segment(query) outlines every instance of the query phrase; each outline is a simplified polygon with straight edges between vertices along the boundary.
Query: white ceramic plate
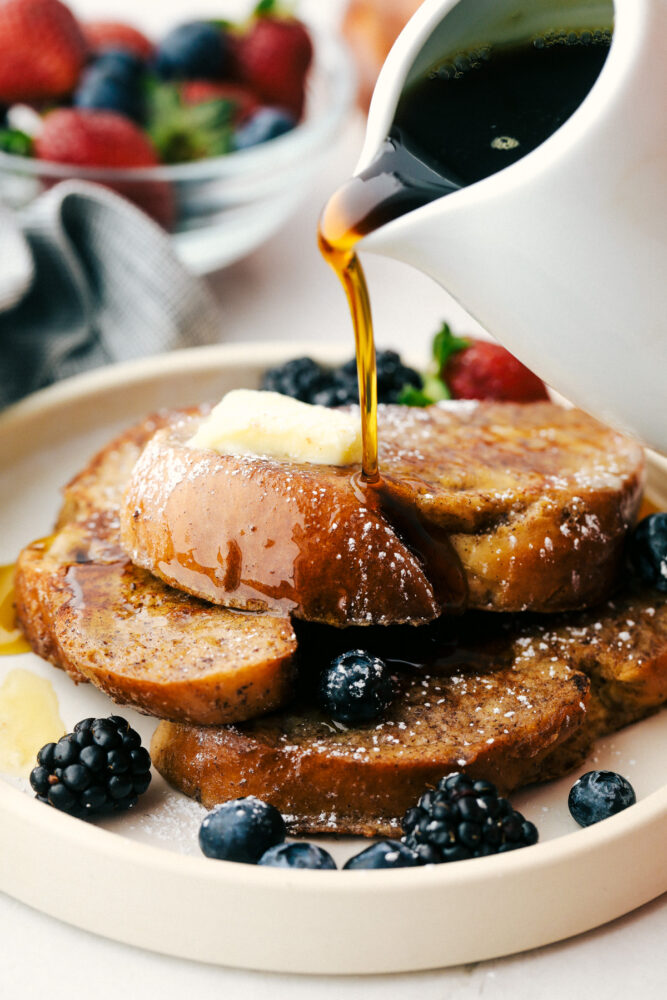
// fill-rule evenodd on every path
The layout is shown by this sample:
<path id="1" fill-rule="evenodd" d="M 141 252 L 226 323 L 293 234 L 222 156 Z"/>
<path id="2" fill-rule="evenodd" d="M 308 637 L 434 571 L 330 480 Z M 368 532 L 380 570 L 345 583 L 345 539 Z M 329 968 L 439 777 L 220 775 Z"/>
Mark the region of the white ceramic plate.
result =
<path id="1" fill-rule="evenodd" d="M 517 795 L 512 800 L 541 830 L 539 845 L 510 854 L 437 867 L 369 872 L 286 871 L 211 861 L 199 855 L 196 839 L 202 808 L 169 789 L 158 776 L 135 811 L 97 825 L 78 821 L 36 802 L 19 781 L 0 778 L 0 889 L 44 912 L 116 940 L 186 958 L 258 969 L 308 973 L 370 973 L 415 970 L 481 960 L 547 944 L 602 924 L 667 891 L 667 789 L 663 767 L 667 752 L 667 713 L 662 713 L 600 743 L 589 765 L 616 769 L 631 778 L 639 804 L 602 824 L 580 831 L 568 815 L 566 801 L 572 778 Z M 24 401 L 0 416 L 0 562 L 11 562 L 22 545 L 49 530 L 59 504 L 59 488 L 113 433 L 155 408 L 217 398 L 234 386 L 256 386 L 263 367 L 306 352 L 305 344 L 203 348 L 109 368 L 62 383 Z M 0 681 L 12 667 L 26 667 L 53 680 L 67 729 L 83 716 L 110 714 L 111 702 L 89 685 L 75 686 L 66 676 L 31 654 L 0 659 Z M 667 504 L 667 464 L 651 460 L 653 497 Z M 350 841 L 330 841 L 326 843 L 340 862 L 359 847 Z M 147 740 L 155 723 L 123 709 Z M 331 363 L 341 361 L 340 351 L 311 351 Z"/>

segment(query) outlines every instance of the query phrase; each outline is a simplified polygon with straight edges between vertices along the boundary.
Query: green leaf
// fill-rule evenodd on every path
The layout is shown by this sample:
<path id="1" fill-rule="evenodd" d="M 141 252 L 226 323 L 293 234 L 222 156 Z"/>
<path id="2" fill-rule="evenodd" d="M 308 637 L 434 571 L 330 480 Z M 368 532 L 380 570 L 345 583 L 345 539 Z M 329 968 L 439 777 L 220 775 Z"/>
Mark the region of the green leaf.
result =
<path id="1" fill-rule="evenodd" d="M 294 3 L 289 0 L 259 0 L 253 12 L 253 17 L 273 17 L 277 18 L 290 19 L 294 17 Z"/>
<path id="2" fill-rule="evenodd" d="M 430 405 L 432 401 L 422 390 L 407 382 L 401 390 L 396 401 L 400 404 L 415 407 L 424 407 Z"/>
<path id="3" fill-rule="evenodd" d="M 33 155 L 33 139 L 25 133 L 16 129 L 0 129 L 0 150 L 10 154 L 29 157 Z"/>
<path id="4" fill-rule="evenodd" d="M 397 402 L 404 405 L 419 407 L 425 407 L 444 399 L 451 398 L 448 388 L 436 375 L 426 375 L 423 379 L 423 385 L 420 389 L 411 384 L 405 384 L 399 394 Z"/>
<path id="5" fill-rule="evenodd" d="M 269 16 L 277 12 L 278 5 L 277 0 L 259 0 L 259 2 L 256 6 L 253 13 L 255 17 Z"/>
<path id="6" fill-rule="evenodd" d="M 451 399 L 451 393 L 446 383 L 435 374 L 427 374 L 424 378 L 423 390 L 433 403 L 445 400 Z"/>
<path id="7" fill-rule="evenodd" d="M 444 322 L 441 328 L 436 334 L 433 341 L 433 357 L 439 371 L 442 371 L 447 362 L 452 355 L 468 347 L 470 342 L 467 339 L 456 337 L 448 324 Z"/>
<path id="8" fill-rule="evenodd" d="M 237 103 L 229 100 L 215 99 L 196 105 L 186 105 L 182 103 L 178 86 L 171 84 L 155 84 L 149 91 L 149 111 L 146 129 L 156 148 L 163 163 L 183 163 L 225 154 L 231 151 L 234 131 L 233 118 Z"/>

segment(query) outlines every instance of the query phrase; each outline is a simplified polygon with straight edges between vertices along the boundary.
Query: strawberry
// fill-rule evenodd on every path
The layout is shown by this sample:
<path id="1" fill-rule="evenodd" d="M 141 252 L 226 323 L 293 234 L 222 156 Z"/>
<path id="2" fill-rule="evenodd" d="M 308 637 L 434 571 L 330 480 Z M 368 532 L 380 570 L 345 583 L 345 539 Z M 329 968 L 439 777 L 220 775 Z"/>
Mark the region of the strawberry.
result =
<path id="1" fill-rule="evenodd" d="M 233 119 L 236 124 L 243 122 L 253 114 L 260 106 L 258 98 L 247 88 L 239 84 L 202 80 L 190 80 L 183 83 L 180 90 L 182 102 L 186 105 L 192 106 L 211 101 L 219 100 L 230 101 L 235 105 Z"/>
<path id="2" fill-rule="evenodd" d="M 82 27 L 83 33 L 90 53 L 96 55 L 110 49 L 128 51 L 146 62 L 152 58 L 154 50 L 154 46 L 145 35 L 135 28 L 122 22 L 100 21 L 83 23 Z"/>
<path id="3" fill-rule="evenodd" d="M 446 323 L 436 338 L 434 352 L 440 367 L 440 376 L 454 399 L 479 399 L 520 402 L 532 402 L 549 399 L 544 383 L 505 348 L 496 343 L 475 339 L 463 340 L 452 335 Z"/>
<path id="4" fill-rule="evenodd" d="M 125 116 L 109 111 L 89 111 L 61 108 L 50 112 L 43 119 L 43 130 L 34 143 L 35 156 L 43 160 L 88 168 L 127 168 L 156 166 L 159 162 L 156 151 L 146 134 Z M 104 182 L 109 187 L 128 198 L 167 228 L 173 220 L 173 198 L 169 185 L 165 182 L 149 180 Z"/>
<path id="5" fill-rule="evenodd" d="M 58 0 L 0 0 L 0 101 L 7 104 L 55 99 L 68 94 L 75 86 L 86 57 L 86 43 L 79 24 L 65 5 Z"/>
<path id="6" fill-rule="evenodd" d="M 263 103 L 280 106 L 292 112 L 298 120 L 303 112 L 306 79 L 313 55 L 312 41 L 304 24 L 297 19 L 258 15 L 247 35 L 240 40 L 237 51 L 237 68 L 240 78 L 259 96 Z"/>
<path id="7" fill-rule="evenodd" d="M 86 167 L 136 167 L 158 165 L 158 157 L 150 141 L 141 129 L 124 116 L 108 111 L 89 112 L 66 108 L 60 108 L 48 113 L 43 120 L 43 128 L 35 143 L 36 154 L 40 159 Z"/>

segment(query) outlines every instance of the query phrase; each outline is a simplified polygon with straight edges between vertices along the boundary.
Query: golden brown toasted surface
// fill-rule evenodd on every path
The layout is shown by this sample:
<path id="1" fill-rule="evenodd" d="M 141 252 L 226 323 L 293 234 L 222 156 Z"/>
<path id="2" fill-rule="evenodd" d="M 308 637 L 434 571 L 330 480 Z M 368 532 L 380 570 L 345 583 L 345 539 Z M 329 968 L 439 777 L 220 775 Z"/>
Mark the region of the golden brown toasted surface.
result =
<path id="1" fill-rule="evenodd" d="M 380 512 L 367 503 L 348 470 L 316 465 L 293 465 L 268 459 L 227 456 L 188 447 L 186 441 L 194 432 L 196 420 L 157 433 L 145 448 L 132 473 L 121 514 L 122 541 L 133 562 L 190 593 L 228 607 L 270 609 L 332 624 L 429 621 L 440 612 L 433 591 L 421 564 Z"/>
<path id="2" fill-rule="evenodd" d="M 404 811 L 445 773 L 460 769 L 495 782 L 505 792 L 529 783 L 561 776 L 582 762 L 596 737 L 645 716 L 667 700 L 667 596 L 645 590 L 581 615 L 553 620 L 495 622 L 492 635 L 478 639 L 483 615 L 451 627 L 466 637 L 459 646 L 435 629 L 431 663 L 421 670 L 405 669 L 406 650 L 394 649 L 398 694 L 381 722 L 348 729 L 312 707 L 299 706 L 244 725 L 210 728 L 160 723 L 151 746 L 155 766 L 176 787 L 210 807 L 226 799 L 251 794 L 267 799 L 287 814 L 292 831 L 372 835 L 397 833 Z M 317 642 L 312 637 L 304 648 L 316 656 Z M 423 633 L 420 655 L 428 645 L 430 626 Z"/>
<path id="3" fill-rule="evenodd" d="M 263 725 L 209 728 L 160 723 L 153 739 L 151 751 L 155 767 L 178 789 L 201 800 L 207 806 L 252 793 L 281 809 L 293 831 L 371 834 L 396 832 L 401 815 L 442 775 L 464 767 L 471 774 L 496 780 L 505 790 L 517 786 L 527 761 L 540 757 L 578 725 L 584 712 L 587 684 L 585 677 L 562 664 L 555 671 L 537 667 L 521 674 L 509 667 L 489 673 L 434 678 L 399 674 L 396 702 L 386 721 L 353 729 L 337 726 L 318 710 L 299 707 L 292 712 L 269 716 Z"/>
<path id="4" fill-rule="evenodd" d="M 134 561 L 169 583 L 224 606 L 277 609 L 303 619 L 338 625 L 430 621 L 456 602 L 456 585 L 446 592 L 437 586 L 415 543 L 375 491 L 359 487 L 358 470 L 290 464 L 259 457 L 224 456 L 186 446 L 199 421 L 195 416 L 156 434 L 135 466 L 122 510 L 122 542 Z M 453 547 L 451 576 L 464 575 L 470 608 L 557 611 L 599 601 L 610 592 L 619 566 L 624 540 L 638 509 L 643 481 L 643 457 L 640 447 L 581 413 L 548 403 L 524 404 L 458 402 L 421 409 L 396 406 L 379 407 L 380 468 L 393 493 L 427 531 L 447 532 Z"/>
<path id="5" fill-rule="evenodd" d="M 110 444 L 68 485 L 57 532 L 49 541 L 26 547 L 18 559 L 16 579 L 17 611 L 22 628 L 36 652 L 68 671 L 75 680 L 90 680 L 117 701 L 160 717 L 210 724 L 246 719 L 281 706 L 292 693 L 296 639 L 288 619 L 263 614 L 236 612 L 209 605 L 171 587 L 130 563 L 119 545 L 118 505 L 131 467 L 156 424 L 169 418 L 152 418 Z"/>

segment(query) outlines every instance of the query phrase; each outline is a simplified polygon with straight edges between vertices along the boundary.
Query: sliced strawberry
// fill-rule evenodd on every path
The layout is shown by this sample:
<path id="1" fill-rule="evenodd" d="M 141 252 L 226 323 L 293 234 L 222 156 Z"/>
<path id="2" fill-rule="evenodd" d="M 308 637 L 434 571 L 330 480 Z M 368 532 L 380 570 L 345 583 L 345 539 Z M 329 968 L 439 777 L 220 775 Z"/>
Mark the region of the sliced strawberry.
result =
<path id="1" fill-rule="evenodd" d="M 181 86 L 181 98 L 184 104 L 191 106 L 215 100 L 223 100 L 232 102 L 235 106 L 233 119 L 236 124 L 241 123 L 251 116 L 260 106 L 260 101 L 254 93 L 242 85 L 232 83 L 202 80 L 192 80 L 184 82 Z"/>
<path id="2" fill-rule="evenodd" d="M 442 377 L 455 399 L 486 399 L 502 401 L 529 402 L 549 399 L 545 384 L 505 348 L 498 344 L 480 340 L 471 340 L 467 346 L 451 355 L 442 372 Z"/>
<path id="3" fill-rule="evenodd" d="M 259 97 L 263 103 L 280 106 L 292 112 L 298 120 L 303 113 L 306 80 L 313 56 L 312 42 L 306 26 L 296 19 L 260 16 L 254 22 L 248 34 L 240 40 L 237 52 L 237 66 L 240 77 Z"/>
<path id="4" fill-rule="evenodd" d="M 156 151 L 146 134 L 129 119 L 117 113 L 105 111 L 86 111 L 60 107 L 44 116 L 43 130 L 34 143 L 35 155 L 43 160 L 81 167 L 126 168 L 156 166 L 159 162 Z M 109 187 L 131 200 L 168 229 L 173 220 L 174 206 L 170 186 L 163 181 L 141 180 L 104 183 Z"/>
<path id="5" fill-rule="evenodd" d="M 90 54 L 97 55 L 101 52 L 111 49 L 117 49 L 130 52 L 145 61 L 151 60 L 154 50 L 154 46 L 146 36 L 134 27 L 121 22 L 103 21 L 84 22 L 82 28 Z"/>
<path id="6" fill-rule="evenodd" d="M 7 104 L 55 99 L 68 94 L 75 86 L 86 57 L 86 43 L 79 24 L 65 5 L 58 0 L 1 0 L 0 5 L 0 102 Z"/>

